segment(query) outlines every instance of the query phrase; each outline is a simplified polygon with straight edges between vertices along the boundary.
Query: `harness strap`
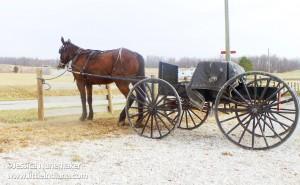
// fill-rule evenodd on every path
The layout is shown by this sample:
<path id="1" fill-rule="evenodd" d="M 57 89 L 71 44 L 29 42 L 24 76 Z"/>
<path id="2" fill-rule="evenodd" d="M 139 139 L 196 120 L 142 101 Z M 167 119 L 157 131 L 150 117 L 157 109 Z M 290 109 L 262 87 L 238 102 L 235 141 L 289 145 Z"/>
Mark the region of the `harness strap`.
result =
<path id="1" fill-rule="evenodd" d="M 118 54 L 117 58 L 116 63 L 120 60 L 120 61 L 122 65 L 122 59 L 121 61 L 122 53 L 122 49 L 124 48 L 120 48 Z"/>
<path id="2" fill-rule="evenodd" d="M 122 52 L 123 48 L 119 48 L 118 55 L 116 60 L 113 65 L 113 70 L 111 71 L 115 72 L 116 70 L 116 66 L 119 61 L 122 66 Z"/>
<path id="3" fill-rule="evenodd" d="M 85 73 L 86 68 L 90 60 L 94 57 L 99 53 L 103 53 L 103 51 L 97 50 L 91 50 L 87 57 L 87 58 L 83 67 L 80 71 L 80 73 Z"/>

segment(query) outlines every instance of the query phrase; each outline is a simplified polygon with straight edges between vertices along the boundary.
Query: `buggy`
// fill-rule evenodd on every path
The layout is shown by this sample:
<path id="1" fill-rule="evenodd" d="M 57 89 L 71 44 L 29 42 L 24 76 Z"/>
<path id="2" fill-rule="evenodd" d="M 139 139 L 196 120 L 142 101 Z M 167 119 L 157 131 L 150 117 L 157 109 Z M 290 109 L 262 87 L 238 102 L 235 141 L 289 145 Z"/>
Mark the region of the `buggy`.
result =
<path id="1" fill-rule="evenodd" d="M 127 117 L 130 124 L 139 135 L 149 138 L 158 139 L 165 137 L 169 134 L 176 128 L 188 130 L 196 129 L 206 121 L 210 112 L 215 114 L 216 122 L 222 133 L 233 143 L 246 149 L 260 150 L 273 148 L 284 142 L 294 131 L 298 121 L 299 109 L 298 101 L 296 93 L 281 79 L 271 74 L 263 72 L 244 72 L 243 68 L 232 62 L 200 62 L 197 66 L 190 80 L 178 78 L 178 66 L 162 62 L 159 62 L 159 78 L 147 78 L 140 81 L 135 84 L 127 96 L 126 111 Z M 141 102 L 139 97 L 143 97 Z"/>

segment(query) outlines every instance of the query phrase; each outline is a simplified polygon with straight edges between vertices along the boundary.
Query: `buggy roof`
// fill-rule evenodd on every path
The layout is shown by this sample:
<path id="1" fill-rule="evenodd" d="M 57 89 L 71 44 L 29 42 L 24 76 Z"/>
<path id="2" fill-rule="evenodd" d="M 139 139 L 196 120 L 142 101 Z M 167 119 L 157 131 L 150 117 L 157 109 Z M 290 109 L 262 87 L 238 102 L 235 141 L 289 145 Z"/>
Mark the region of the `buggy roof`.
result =
<path id="1" fill-rule="evenodd" d="M 231 78 L 244 72 L 243 68 L 237 64 L 233 62 L 199 62 L 194 73 L 190 84 L 192 89 L 204 89 L 219 90 L 226 82 L 228 80 Z"/>

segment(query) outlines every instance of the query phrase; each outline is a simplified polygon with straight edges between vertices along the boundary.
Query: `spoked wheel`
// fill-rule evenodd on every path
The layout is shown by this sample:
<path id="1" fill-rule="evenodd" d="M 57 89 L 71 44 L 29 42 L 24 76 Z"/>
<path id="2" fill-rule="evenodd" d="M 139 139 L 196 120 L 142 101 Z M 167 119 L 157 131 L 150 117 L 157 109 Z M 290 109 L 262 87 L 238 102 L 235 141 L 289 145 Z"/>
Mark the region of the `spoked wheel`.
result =
<path id="1" fill-rule="evenodd" d="M 215 104 L 215 114 L 218 125 L 221 130 L 229 140 L 237 145 L 247 149 L 252 149 L 259 150 L 272 148 L 277 146 L 284 142 L 293 132 L 298 122 L 298 115 L 299 107 L 297 97 L 294 91 L 282 80 L 270 74 L 262 72 L 250 72 L 248 73 L 244 73 L 233 78 L 224 84 L 217 96 Z M 230 104 L 231 108 L 227 110 L 226 115 L 221 113 L 222 108 L 221 103 L 226 103 Z"/>
<path id="2" fill-rule="evenodd" d="M 202 125 L 205 121 L 207 119 L 210 107 L 209 103 L 206 103 L 204 104 L 202 109 L 200 109 L 192 105 L 192 104 L 188 98 L 181 98 L 182 110 L 183 112 L 180 119 L 180 124 L 179 122 L 178 128 L 182 129 L 191 130 L 197 128 Z M 172 102 L 171 98 L 170 100 L 169 98 L 168 101 Z"/>
<path id="3" fill-rule="evenodd" d="M 148 78 L 150 79 L 145 79 L 135 84 L 129 93 L 127 99 L 126 108 L 126 112 L 128 120 L 130 124 L 138 134 L 144 137 L 156 139 L 159 139 L 166 136 L 178 126 L 182 112 L 182 109 L 180 99 L 174 87 L 167 82 L 163 80 L 154 78 Z M 173 104 L 169 104 L 164 102 L 170 98 L 175 100 Z"/>
<path id="4" fill-rule="evenodd" d="M 261 76 L 259 76 L 259 78 L 255 81 L 253 80 L 249 82 L 248 81 L 246 86 L 251 87 L 255 86 L 255 83 L 259 85 L 256 86 L 260 87 L 263 86 L 260 84 L 266 84 L 266 81 L 267 83 L 269 78 L 263 77 L 265 78 L 261 78 Z M 283 135 L 288 132 L 288 128 L 287 130 L 283 129 L 282 128 L 281 132 L 276 133 L 280 136 Z M 275 133 L 273 132 L 274 133 L 269 133 L 269 135 L 265 135 L 265 137 L 277 137 Z M 261 137 L 263 137 L 262 132 L 258 133 L 256 131 L 255 135 Z M 238 121 L 240 122 L 241 120 L 239 114 L 238 116 L 238 112 L 235 112 L 237 116 Z M 246 128 L 246 131 L 251 133 L 252 132 L 251 128 Z M 271 100 L 267 101 L 264 103 L 268 104 L 272 102 Z M 274 88 L 275 84 L 274 81 L 271 85 L 271 87 L 273 86 Z M 282 97 L 280 96 L 282 95 L 278 94 L 277 98 Z M 236 103 L 235 105 L 236 109 L 238 106 Z"/>

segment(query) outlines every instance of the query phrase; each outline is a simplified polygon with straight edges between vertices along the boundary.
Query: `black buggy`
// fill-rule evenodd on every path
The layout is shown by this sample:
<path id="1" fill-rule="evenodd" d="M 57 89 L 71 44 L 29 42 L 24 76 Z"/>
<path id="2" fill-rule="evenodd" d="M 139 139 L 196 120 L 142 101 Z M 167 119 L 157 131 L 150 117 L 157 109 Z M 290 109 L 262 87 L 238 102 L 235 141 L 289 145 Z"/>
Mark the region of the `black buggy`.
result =
<path id="1" fill-rule="evenodd" d="M 147 78 L 135 84 L 128 95 L 126 111 L 129 122 L 138 134 L 145 137 L 156 139 L 162 138 L 167 135 L 176 128 L 191 130 L 197 128 L 203 124 L 207 118 L 210 111 L 214 111 L 216 121 L 220 129 L 229 140 L 237 145 L 247 149 L 253 149 L 257 150 L 273 148 L 284 142 L 294 131 L 298 121 L 299 106 L 296 94 L 284 81 L 273 75 L 263 72 L 245 72 L 240 66 L 232 62 L 200 62 L 197 66 L 193 75 L 190 81 L 178 81 L 178 66 L 160 62 L 159 67 L 159 78 Z M 145 97 L 142 103 L 137 97 L 139 96 Z"/>

